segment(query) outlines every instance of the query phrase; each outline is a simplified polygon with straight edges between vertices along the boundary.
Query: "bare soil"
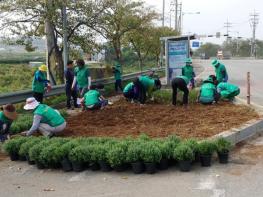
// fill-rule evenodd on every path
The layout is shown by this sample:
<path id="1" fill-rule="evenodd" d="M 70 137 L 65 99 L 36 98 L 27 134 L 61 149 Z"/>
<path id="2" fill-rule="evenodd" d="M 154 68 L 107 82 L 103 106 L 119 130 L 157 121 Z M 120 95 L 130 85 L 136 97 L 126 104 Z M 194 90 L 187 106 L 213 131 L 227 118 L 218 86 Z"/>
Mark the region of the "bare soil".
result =
<path id="1" fill-rule="evenodd" d="M 111 106 L 108 106 L 102 110 L 81 112 L 80 114 L 69 117 L 67 121 L 67 127 L 63 135 L 64 136 L 107 136 L 114 137 L 137 136 L 142 133 L 145 133 L 152 137 L 164 137 L 171 134 L 175 134 L 183 138 L 195 137 L 198 138 L 206 138 L 235 127 L 238 127 L 252 119 L 258 119 L 259 117 L 257 113 L 251 109 L 245 106 L 222 102 L 216 105 L 206 106 L 195 104 L 191 105 L 187 108 L 180 106 L 176 107 L 169 105 L 149 104 L 142 106 L 135 104 L 128 103 L 124 100 L 120 100 Z"/>

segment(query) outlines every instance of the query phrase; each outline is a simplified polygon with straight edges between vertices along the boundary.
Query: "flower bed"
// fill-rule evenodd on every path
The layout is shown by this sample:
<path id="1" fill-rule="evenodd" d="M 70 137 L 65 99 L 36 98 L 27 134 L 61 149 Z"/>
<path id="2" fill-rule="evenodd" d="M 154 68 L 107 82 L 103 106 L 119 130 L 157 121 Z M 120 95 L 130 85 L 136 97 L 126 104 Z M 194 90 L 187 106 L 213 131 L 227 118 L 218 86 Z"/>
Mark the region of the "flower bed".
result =
<path id="1" fill-rule="evenodd" d="M 194 160 L 199 161 L 199 155 L 211 155 L 217 151 L 221 153 L 228 153 L 231 147 L 229 142 L 223 139 L 219 139 L 216 141 L 202 141 L 199 143 L 194 139 L 183 140 L 175 136 L 170 136 L 166 138 L 151 138 L 144 134 L 135 139 L 130 137 L 122 139 L 117 138 L 95 137 L 71 138 L 53 138 L 49 139 L 45 137 L 17 137 L 5 142 L 3 148 L 10 156 L 11 160 L 17 160 L 22 158 L 26 158 L 30 164 L 36 164 L 39 169 L 48 168 L 61 168 L 65 171 L 69 171 L 73 170 L 78 172 L 87 169 L 96 170 L 100 169 L 105 172 L 113 170 L 120 172 L 130 168 L 135 173 L 141 173 L 145 171 L 150 174 L 155 173 L 159 169 L 166 169 L 172 164 L 179 163 L 181 171 L 189 171 Z M 211 166 L 211 161 L 209 165 L 202 166 Z M 226 161 L 221 163 L 227 163 L 227 159 Z"/>

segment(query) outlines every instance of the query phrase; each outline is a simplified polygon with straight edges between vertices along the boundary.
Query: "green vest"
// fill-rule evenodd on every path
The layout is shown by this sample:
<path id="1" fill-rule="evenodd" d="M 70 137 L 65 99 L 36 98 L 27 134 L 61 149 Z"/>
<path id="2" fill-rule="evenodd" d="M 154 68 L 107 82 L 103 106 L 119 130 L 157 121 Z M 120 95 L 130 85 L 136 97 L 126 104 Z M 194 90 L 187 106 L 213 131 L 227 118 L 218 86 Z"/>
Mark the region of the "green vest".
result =
<path id="1" fill-rule="evenodd" d="M 225 72 L 227 76 L 227 72 L 226 69 L 224 65 L 220 63 L 221 64 L 217 67 L 215 67 L 216 76 L 218 83 L 222 82 L 223 81 L 223 77 L 224 77 L 222 73 L 223 72 Z"/>
<path id="2" fill-rule="evenodd" d="M 184 80 L 186 83 L 187 86 L 189 82 L 190 81 L 188 77 L 184 76 L 179 75 L 181 76 L 176 76 L 176 78 L 180 78 Z"/>
<path id="3" fill-rule="evenodd" d="M 115 70 L 120 72 L 114 72 L 114 74 L 115 80 L 119 80 L 122 79 L 121 66 L 119 63 L 115 63 Z"/>
<path id="4" fill-rule="evenodd" d="M 64 118 L 57 112 L 52 108 L 44 104 L 40 104 L 34 111 L 34 115 L 38 115 L 42 116 L 41 122 L 39 123 L 44 123 L 49 125 L 53 127 L 59 126 L 65 122 Z"/>
<path id="5" fill-rule="evenodd" d="M 139 80 L 142 84 L 147 92 L 151 92 L 154 88 L 155 83 L 154 79 L 153 79 L 148 76 L 141 76 L 140 75 Z"/>
<path id="6" fill-rule="evenodd" d="M 131 83 L 128 83 L 125 87 L 123 91 L 123 93 L 126 93 L 130 91 L 134 86 L 133 82 L 129 82 Z"/>
<path id="7" fill-rule="evenodd" d="M 32 84 L 32 88 L 33 92 L 42 93 L 46 92 L 45 91 L 45 83 L 43 82 L 39 82 L 41 81 L 36 80 L 36 75 L 39 75 L 42 80 L 46 80 L 47 79 L 46 74 L 46 73 L 40 71 L 36 71 L 34 75 L 34 78 Z"/>
<path id="8" fill-rule="evenodd" d="M 183 76 L 186 76 L 189 80 L 193 79 L 193 67 L 188 65 L 186 67 L 185 65 L 182 69 Z"/>
<path id="9" fill-rule="evenodd" d="M 8 119 L 4 114 L 3 112 L 0 112 L 0 121 L 6 124 L 12 123 L 12 120 Z"/>
<path id="10" fill-rule="evenodd" d="M 205 83 L 201 86 L 200 93 L 200 101 L 203 102 L 201 101 L 206 102 L 210 102 L 214 101 L 214 98 L 216 90 L 216 86 L 214 84 L 210 83 Z"/>
<path id="11" fill-rule="evenodd" d="M 232 93 L 238 90 L 239 88 L 239 87 L 233 84 L 231 84 L 226 82 L 222 82 L 218 84 L 217 89 L 219 89 L 221 91 L 227 91 L 231 93 Z"/>
<path id="12" fill-rule="evenodd" d="M 84 101 L 86 106 L 90 106 L 98 103 L 99 101 L 100 93 L 96 90 L 89 90 L 84 96 Z"/>
<path id="13" fill-rule="evenodd" d="M 74 70 L 74 74 L 75 74 L 78 86 L 78 87 L 83 88 L 88 86 L 89 85 L 88 78 L 90 76 L 89 69 L 85 66 L 82 68 L 76 67 Z"/>

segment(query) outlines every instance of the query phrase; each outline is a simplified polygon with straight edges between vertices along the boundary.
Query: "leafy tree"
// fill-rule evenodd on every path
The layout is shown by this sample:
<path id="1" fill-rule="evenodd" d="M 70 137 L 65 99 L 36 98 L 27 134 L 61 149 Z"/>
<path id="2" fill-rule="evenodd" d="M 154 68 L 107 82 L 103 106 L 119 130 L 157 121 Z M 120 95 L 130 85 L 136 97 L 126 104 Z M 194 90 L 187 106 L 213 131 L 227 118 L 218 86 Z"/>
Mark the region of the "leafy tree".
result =
<path id="1" fill-rule="evenodd" d="M 200 54 L 204 53 L 209 57 L 215 57 L 217 56 L 217 52 L 220 48 L 221 49 L 220 45 L 215 44 L 211 43 L 206 43 L 204 44 L 198 49 L 197 50 L 195 53 L 196 55 L 200 55 Z"/>

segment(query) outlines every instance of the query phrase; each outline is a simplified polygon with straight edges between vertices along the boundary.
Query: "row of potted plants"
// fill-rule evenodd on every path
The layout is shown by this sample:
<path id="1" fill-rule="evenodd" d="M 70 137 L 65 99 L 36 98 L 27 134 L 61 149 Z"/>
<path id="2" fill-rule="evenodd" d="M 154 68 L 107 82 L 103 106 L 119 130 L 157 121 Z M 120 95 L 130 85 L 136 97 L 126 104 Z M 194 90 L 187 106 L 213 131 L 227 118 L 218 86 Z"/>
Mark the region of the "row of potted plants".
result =
<path id="1" fill-rule="evenodd" d="M 90 137 L 88 138 L 53 138 L 49 139 L 44 137 L 18 137 L 7 141 L 4 145 L 4 149 L 10 156 L 11 160 L 27 160 L 29 164 L 36 164 L 38 168 L 58 168 L 62 167 L 64 171 L 81 171 L 88 167 L 92 170 L 96 170 L 109 171 L 113 169 L 117 171 L 124 171 L 130 166 L 134 173 L 141 173 L 145 171 L 150 174 L 154 173 L 159 169 L 163 170 L 168 168 L 170 164 L 177 163 L 181 171 L 189 171 L 193 162 L 197 162 L 200 160 L 202 166 L 210 166 L 213 153 L 217 151 L 220 163 L 227 163 L 229 150 L 231 149 L 231 143 L 224 139 L 220 138 L 214 141 L 203 141 L 199 142 L 194 139 L 182 140 L 175 136 L 170 136 L 166 138 L 158 139 L 152 139 L 145 135 L 142 135 L 135 139 L 130 137 L 123 139 Z"/>

